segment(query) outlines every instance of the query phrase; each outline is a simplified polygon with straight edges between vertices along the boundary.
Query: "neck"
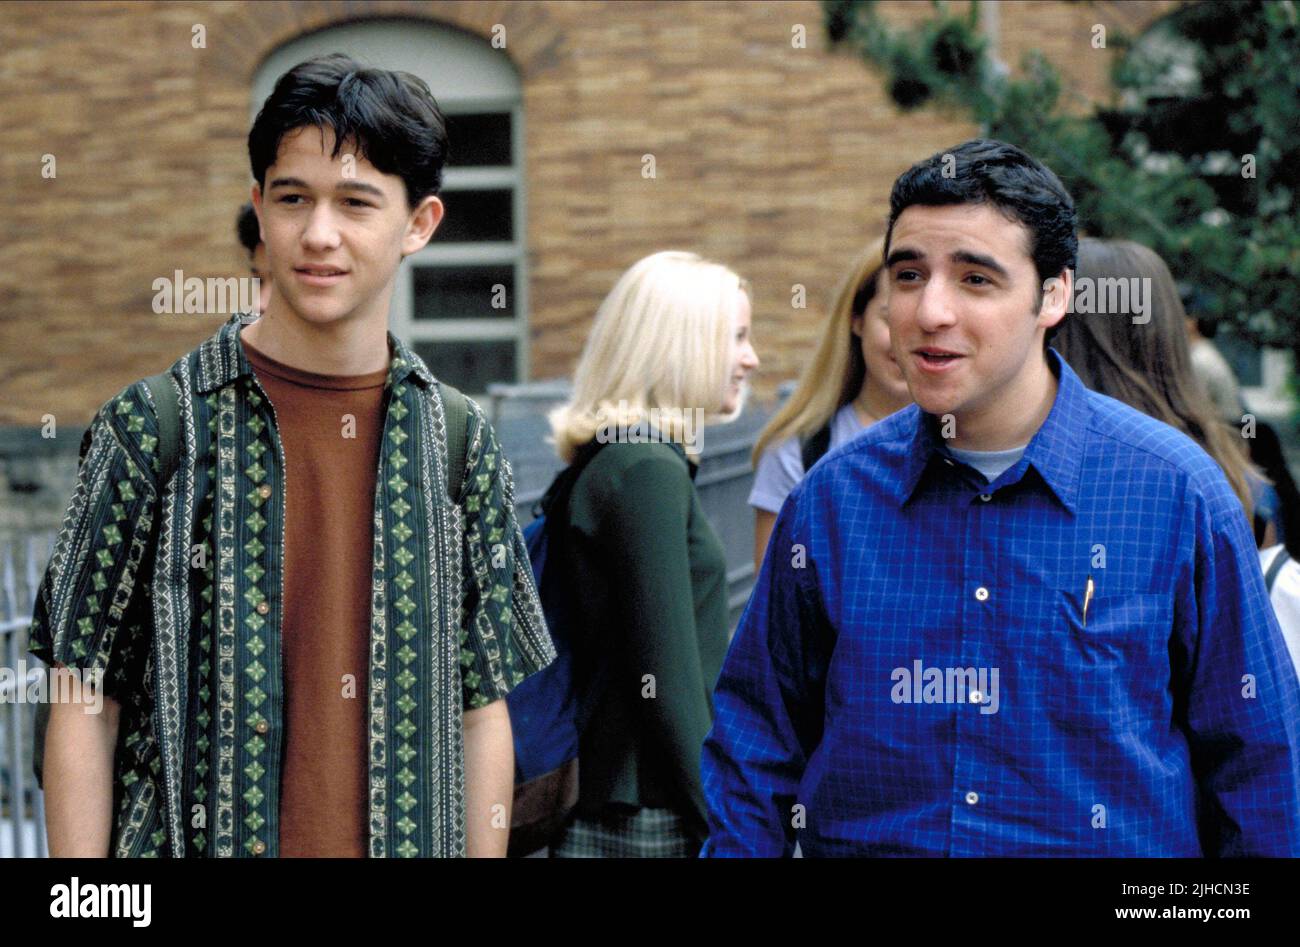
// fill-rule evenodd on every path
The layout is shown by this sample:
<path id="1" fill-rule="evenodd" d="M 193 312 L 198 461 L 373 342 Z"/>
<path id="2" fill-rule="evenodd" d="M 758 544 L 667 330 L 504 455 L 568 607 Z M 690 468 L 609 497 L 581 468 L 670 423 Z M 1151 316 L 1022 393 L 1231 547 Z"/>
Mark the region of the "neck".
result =
<path id="1" fill-rule="evenodd" d="M 386 306 L 375 306 L 373 312 L 363 317 L 357 315 L 323 324 L 318 324 L 302 318 L 289 307 L 281 294 L 274 294 L 266 312 L 255 322 L 242 329 L 241 336 L 267 357 L 294 368 L 319 374 L 343 376 L 369 374 L 387 368 L 390 357 L 387 339 Z"/>
<path id="2" fill-rule="evenodd" d="M 959 449 L 979 451 L 996 451 L 1009 450 L 1026 445 L 1046 420 L 1055 401 L 1059 383 L 1044 358 L 1033 360 L 1024 372 L 998 393 L 996 401 L 955 417 L 954 436 L 948 443 Z"/>
<path id="3" fill-rule="evenodd" d="M 869 375 L 863 385 L 858 396 L 853 402 L 854 410 L 864 425 L 869 425 L 905 407 L 910 402 L 895 398 L 886 390 L 873 382 Z"/>

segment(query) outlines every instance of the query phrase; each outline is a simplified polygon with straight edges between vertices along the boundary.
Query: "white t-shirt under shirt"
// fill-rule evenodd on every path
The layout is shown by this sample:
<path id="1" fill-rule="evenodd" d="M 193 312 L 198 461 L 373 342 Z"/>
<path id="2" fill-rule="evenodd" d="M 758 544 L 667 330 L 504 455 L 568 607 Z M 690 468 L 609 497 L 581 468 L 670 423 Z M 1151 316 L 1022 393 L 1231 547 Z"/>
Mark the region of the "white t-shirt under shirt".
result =
<path id="1" fill-rule="evenodd" d="M 757 466 L 754 483 L 748 502 L 754 508 L 778 514 L 784 501 L 805 473 L 801 459 L 802 447 L 797 437 L 791 437 L 764 452 Z M 829 451 L 850 440 L 865 429 L 850 401 L 839 409 L 832 419 Z"/>
<path id="2" fill-rule="evenodd" d="M 752 507 L 778 514 L 786 498 L 805 473 L 802 461 L 802 447 L 797 437 L 791 437 L 765 452 L 759 462 L 749 500 Z M 1026 449 L 1026 445 L 1006 451 L 973 451 L 948 448 L 955 457 L 982 473 L 991 484 L 1006 470 L 1018 463 Z M 865 429 L 851 403 L 841 406 L 833 418 L 828 452 L 855 437 Z"/>
<path id="3" fill-rule="evenodd" d="M 978 451 L 958 449 L 948 446 L 948 451 L 959 460 L 977 470 L 992 484 L 1004 472 L 1019 462 L 1028 445 L 1024 446 L 1002 451 Z"/>

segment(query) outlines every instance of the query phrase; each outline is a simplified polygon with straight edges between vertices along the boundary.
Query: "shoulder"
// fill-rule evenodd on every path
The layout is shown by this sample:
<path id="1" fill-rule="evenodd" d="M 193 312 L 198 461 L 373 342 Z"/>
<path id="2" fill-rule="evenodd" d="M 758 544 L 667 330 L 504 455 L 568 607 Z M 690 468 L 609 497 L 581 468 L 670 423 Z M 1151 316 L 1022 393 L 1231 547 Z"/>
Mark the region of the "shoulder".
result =
<path id="1" fill-rule="evenodd" d="M 616 488 L 631 481 L 643 484 L 660 482 L 678 487 L 690 484 L 689 468 L 685 459 L 670 445 L 663 443 L 612 443 L 604 446 L 589 463 L 578 482 L 589 489 L 603 485 Z"/>
<path id="2" fill-rule="evenodd" d="M 779 511 L 790 491 L 805 474 L 802 457 L 802 446 L 798 437 L 793 436 L 767 447 L 759 457 L 749 499 L 750 506 L 760 510 L 775 513 Z"/>
<path id="3" fill-rule="evenodd" d="M 862 430 L 851 439 L 833 448 L 795 485 L 786 504 L 798 522 L 807 525 L 809 516 L 826 517 L 835 515 L 836 499 L 850 486 L 856 497 L 862 498 L 872 491 L 880 491 L 903 476 L 906 463 L 914 449 L 918 426 L 921 422 L 921 410 L 914 404 Z M 814 515 L 814 507 L 821 511 Z"/>
<path id="4" fill-rule="evenodd" d="M 670 445 L 659 443 L 612 443 L 604 446 L 591 460 L 575 482 L 570 502 L 576 520 L 594 523 L 618 517 L 620 513 L 633 513 L 650 509 L 669 509 L 687 504 L 693 488 L 687 463 Z"/>
<path id="5" fill-rule="evenodd" d="M 836 447 L 855 438 L 867 428 L 858 416 L 852 402 L 848 402 L 840 407 L 836 412 L 831 421 L 831 446 Z"/>
<path id="6" fill-rule="evenodd" d="M 774 474 L 778 472 L 792 475 L 797 478 L 803 475 L 802 452 L 802 445 L 798 437 L 792 436 L 768 446 L 760 456 L 756 470 L 761 479 L 765 473 Z"/>
<path id="7" fill-rule="evenodd" d="M 83 453 L 88 457 L 105 453 L 121 454 L 127 473 L 134 478 L 151 483 L 156 479 L 158 448 L 158 423 L 152 395 L 146 382 L 142 379 L 127 385 L 101 405 L 92 421 L 83 441 Z"/>
<path id="8" fill-rule="evenodd" d="M 1135 463 L 1145 463 L 1163 467 L 1192 481 L 1199 481 L 1208 476 L 1222 475 L 1218 465 L 1198 443 L 1184 433 L 1117 400 L 1090 390 L 1086 395 L 1091 414 L 1088 430 L 1120 458 L 1129 458 Z"/>
<path id="9" fill-rule="evenodd" d="M 867 469 L 882 473 L 900 465 L 912 448 L 921 416 L 920 409 L 914 404 L 870 426 L 862 429 L 856 435 L 832 448 L 804 479 L 824 484 L 850 471 Z"/>

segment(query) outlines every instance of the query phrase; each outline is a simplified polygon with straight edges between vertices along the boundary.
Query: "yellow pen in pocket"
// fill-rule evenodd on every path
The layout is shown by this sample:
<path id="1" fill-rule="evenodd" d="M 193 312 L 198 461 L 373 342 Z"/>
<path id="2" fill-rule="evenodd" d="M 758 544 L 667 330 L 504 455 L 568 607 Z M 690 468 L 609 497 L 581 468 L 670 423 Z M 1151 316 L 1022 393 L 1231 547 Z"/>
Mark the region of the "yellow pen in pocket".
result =
<path id="1" fill-rule="evenodd" d="M 1083 603 L 1082 613 L 1083 627 L 1086 628 L 1087 624 L 1087 617 L 1089 605 L 1094 595 L 1094 583 L 1090 574 L 1087 578 Z"/>

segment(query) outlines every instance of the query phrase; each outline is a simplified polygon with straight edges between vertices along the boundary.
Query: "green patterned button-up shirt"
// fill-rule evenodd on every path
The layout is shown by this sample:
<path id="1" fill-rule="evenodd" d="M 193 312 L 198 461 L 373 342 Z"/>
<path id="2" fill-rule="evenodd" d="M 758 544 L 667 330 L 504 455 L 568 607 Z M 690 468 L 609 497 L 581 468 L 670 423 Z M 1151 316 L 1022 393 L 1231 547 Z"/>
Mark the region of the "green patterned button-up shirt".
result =
<path id="1" fill-rule="evenodd" d="M 236 314 L 203 344 L 171 366 L 180 406 L 180 451 L 176 473 L 159 491 L 158 428 L 148 387 L 137 381 L 103 406 L 92 423 L 88 450 L 35 608 L 30 651 L 43 660 L 104 674 L 104 691 L 121 705 L 111 850 L 115 856 L 276 856 L 285 716 L 281 643 L 285 492 L 283 455 L 272 406 L 245 357 Z M 368 702 L 368 831 L 370 856 L 464 856 L 466 845 L 462 712 L 497 700 L 554 657 L 514 510 L 511 470 L 481 409 L 470 400 L 463 486 L 455 504 L 447 496 L 447 438 L 439 386 L 418 356 L 389 334 L 393 354 L 383 399 L 384 422 L 374 506 Z"/>

